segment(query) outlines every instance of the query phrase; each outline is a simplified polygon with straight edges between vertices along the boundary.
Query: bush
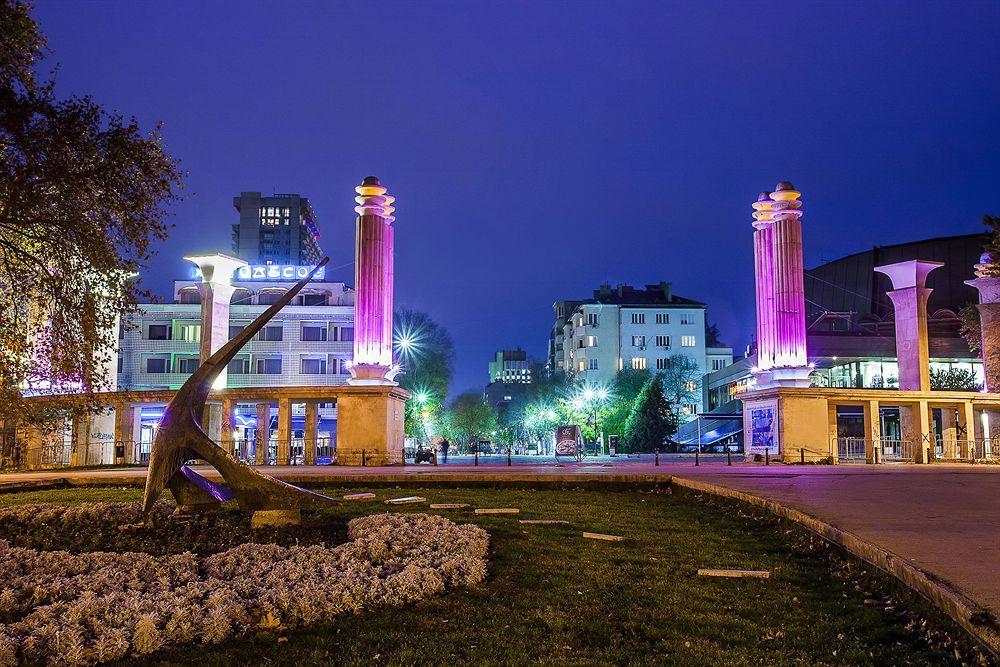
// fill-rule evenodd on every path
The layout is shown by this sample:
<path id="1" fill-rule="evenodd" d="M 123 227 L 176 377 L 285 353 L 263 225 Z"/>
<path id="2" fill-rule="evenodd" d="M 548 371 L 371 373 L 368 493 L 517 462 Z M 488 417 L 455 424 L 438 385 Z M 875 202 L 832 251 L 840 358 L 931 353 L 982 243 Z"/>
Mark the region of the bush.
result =
<path id="1" fill-rule="evenodd" d="M 0 579 L 6 583 L 0 602 L 0 664 L 59 662 L 87 664 L 143 655 L 173 646 L 195 643 L 213 644 L 259 631 L 301 627 L 327 621 L 340 613 L 356 613 L 382 605 L 399 606 L 456 587 L 476 584 L 486 577 L 487 533 L 474 525 L 457 525 L 442 517 L 420 514 L 383 514 L 353 519 L 348 525 L 348 542 L 335 547 L 322 545 L 290 546 L 250 543 L 202 557 L 192 553 L 158 556 L 142 553 L 44 551 L 13 546 L 0 539 Z M 49 523 L 57 513 L 60 521 L 107 522 L 139 508 L 116 504 L 81 508 L 21 507 L 0 510 L 0 523 L 31 513 Z"/>

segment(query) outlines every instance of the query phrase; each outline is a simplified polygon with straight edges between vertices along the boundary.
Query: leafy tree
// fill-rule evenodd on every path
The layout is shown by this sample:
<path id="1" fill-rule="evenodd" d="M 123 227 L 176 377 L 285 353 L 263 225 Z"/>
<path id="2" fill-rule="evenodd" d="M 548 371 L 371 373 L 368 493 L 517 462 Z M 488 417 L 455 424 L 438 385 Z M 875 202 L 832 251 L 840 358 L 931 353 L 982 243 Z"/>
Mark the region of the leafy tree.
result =
<path id="1" fill-rule="evenodd" d="M 979 391 L 981 387 L 973 372 L 969 370 L 956 368 L 945 370 L 932 369 L 929 371 L 931 390 L 957 391 Z"/>
<path id="2" fill-rule="evenodd" d="M 45 40 L 31 16 L 28 5 L 17 0 L 0 0 L 0 420 L 21 419 L 41 425 L 72 404 L 55 398 L 45 413 L 24 402 L 22 392 L 58 394 L 81 389 L 90 392 L 107 388 L 111 379 L 105 370 L 117 343 L 118 317 L 136 311 L 139 301 L 151 298 L 135 276 L 151 257 L 153 241 L 167 238 L 166 205 L 178 199 L 182 175 L 176 161 L 165 152 L 158 127 L 145 133 L 133 119 L 105 110 L 88 96 L 56 99 L 54 79 L 37 75 L 37 68 L 44 55 Z M 89 395 L 90 404 L 77 409 L 93 409 L 99 397 Z"/>
<path id="3" fill-rule="evenodd" d="M 986 242 L 984 245 L 984 250 L 991 255 L 992 260 L 985 268 L 986 274 L 992 276 L 1000 276 L 1000 217 L 988 215 L 984 215 L 982 222 L 988 229 Z"/>
<path id="4" fill-rule="evenodd" d="M 966 341 L 971 352 L 977 353 L 981 350 L 982 342 L 982 327 L 980 315 L 977 307 L 973 304 L 968 304 L 959 311 L 958 316 L 960 321 L 959 328 L 959 333 Z"/>
<path id="5" fill-rule="evenodd" d="M 450 405 L 444 415 L 443 424 L 445 433 L 457 442 L 473 443 L 482 438 L 491 438 L 497 426 L 495 410 L 483 399 L 482 395 L 473 391 L 461 394 Z"/>
<path id="6" fill-rule="evenodd" d="M 448 331 L 425 313 L 407 309 L 399 309 L 394 313 L 397 362 L 401 365 L 402 370 L 397 379 L 401 387 L 411 392 L 412 397 L 407 403 L 404 425 L 405 432 L 409 437 L 426 438 L 424 418 L 425 414 L 432 419 L 439 413 L 447 397 L 453 373 L 454 353 L 454 343 Z M 400 340 L 407 340 L 405 345 L 400 344 Z"/>
<path id="7" fill-rule="evenodd" d="M 635 369 L 627 368 L 617 373 L 611 394 L 611 400 L 609 408 L 603 422 L 605 432 L 621 436 L 625 433 L 625 426 L 632 409 L 635 399 L 652 376 L 647 369 Z"/>
<path id="8" fill-rule="evenodd" d="M 701 382 L 703 372 L 697 362 L 689 356 L 678 354 L 670 356 L 667 360 L 667 368 L 660 374 L 664 392 L 678 421 L 680 421 L 683 405 L 693 405 L 699 403 Z"/>
<path id="9" fill-rule="evenodd" d="M 677 417 L 665 395 L 660 378 L 655 377 L 648 380 L 634 402 L 633 407 L 626 424 L 623 444 L 628 452 L 647 452 L 663 446 L 664 440 L 674 433 L 677 427 Z"/>

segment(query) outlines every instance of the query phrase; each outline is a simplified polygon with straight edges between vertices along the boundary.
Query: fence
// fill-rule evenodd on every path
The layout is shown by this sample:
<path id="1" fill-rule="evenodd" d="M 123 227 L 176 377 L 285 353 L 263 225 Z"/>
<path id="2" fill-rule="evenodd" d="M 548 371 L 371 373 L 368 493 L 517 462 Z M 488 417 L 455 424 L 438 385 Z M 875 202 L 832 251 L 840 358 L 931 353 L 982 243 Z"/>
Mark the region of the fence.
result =
<path id="1" fill-rule="evenodd" d="M 837 461 L 848 463 L 864 463 L 866 460 L 866 441 L 864 438 L 852 437 L 841 437 L 836 439 L 837 455 Z"/>

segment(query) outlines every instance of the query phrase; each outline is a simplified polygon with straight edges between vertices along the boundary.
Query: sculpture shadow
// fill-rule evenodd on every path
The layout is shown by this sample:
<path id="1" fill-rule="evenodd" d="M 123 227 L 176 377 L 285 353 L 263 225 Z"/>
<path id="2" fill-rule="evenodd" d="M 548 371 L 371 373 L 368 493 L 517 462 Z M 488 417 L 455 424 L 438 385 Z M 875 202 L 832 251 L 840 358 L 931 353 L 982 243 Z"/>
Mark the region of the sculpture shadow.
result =
<path id="1" fill-rule="evenodd" d="M 243 511 L 294 509 L 322 506 L 340 502 L 335 499 L 275 479 L 236 459 L 212 441 L 201 425 L 207 400 L 214 382 L 235 356 L 284 306 L 288 304 L 328 261 L 328 257 L 317 264 L 306 278 L 298 282 L 276 302 L 202 364 L 180 388 L 165 410 L 152 446 L 142 507 L 142 522 L 150 523 L 151 509 L 165 487 L 169 488 L 179 506 L 192 510 L 208 510 L 220 508 L 222 503 L 235 499 Z M 210 481 L 184 464 L 190 459 L 202 459 L 215 468 L 224 480 L 224 484 Z"/>

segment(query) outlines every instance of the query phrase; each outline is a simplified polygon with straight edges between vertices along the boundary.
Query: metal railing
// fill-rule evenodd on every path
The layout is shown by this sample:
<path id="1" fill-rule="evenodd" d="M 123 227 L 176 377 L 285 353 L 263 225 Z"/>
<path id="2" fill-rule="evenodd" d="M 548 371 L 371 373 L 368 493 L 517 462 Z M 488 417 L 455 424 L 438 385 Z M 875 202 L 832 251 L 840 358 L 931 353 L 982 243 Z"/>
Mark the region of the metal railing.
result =
<path id="1" fill-rule="evenodd" d="M 866 460 L 866 442 L 865 438 L 855 437 L 838 437 L 836 440 L 836 455 L 838 461 L 848 463 L 864 463 Z"/>
<path id="2" fill-rule="evenodd" d="M 911 440 L 897 439 L 887 439 L 884 438 L 875 440 L 877 458 L 879 462 L 912 462 L 914 458 L 913 455 L 913 446 Z"/>

